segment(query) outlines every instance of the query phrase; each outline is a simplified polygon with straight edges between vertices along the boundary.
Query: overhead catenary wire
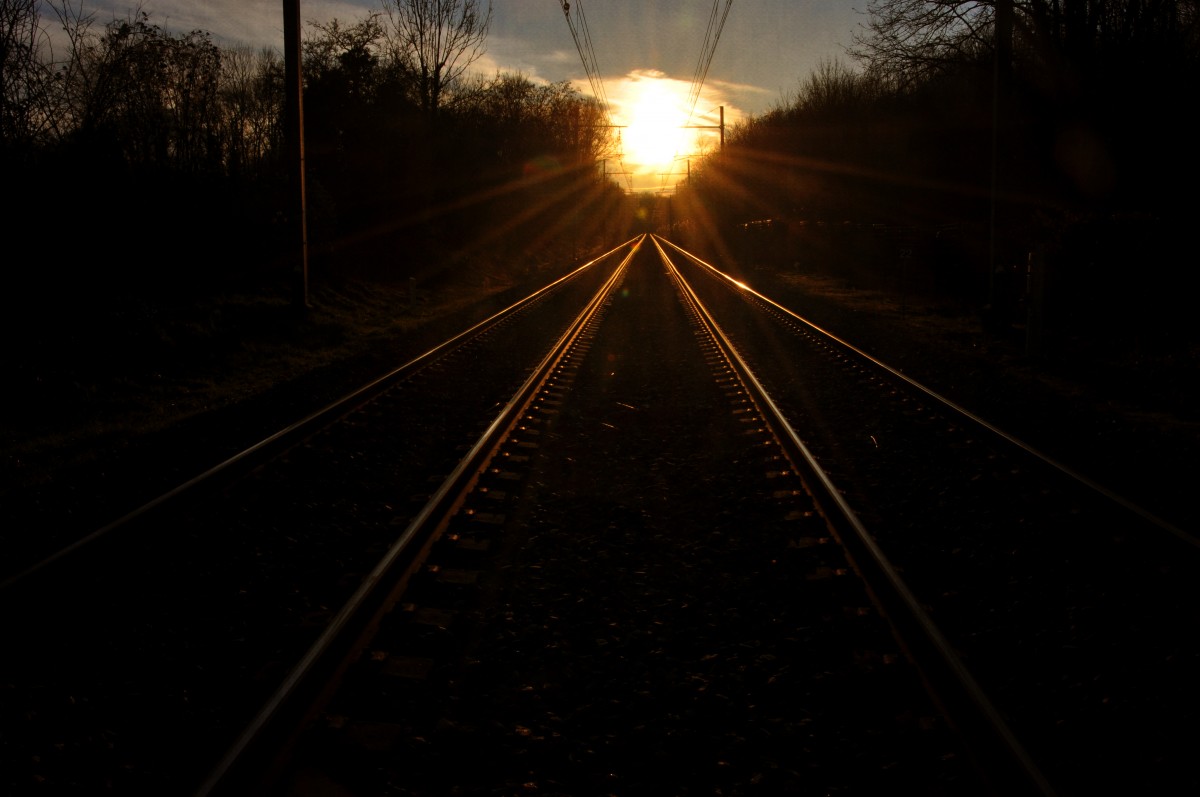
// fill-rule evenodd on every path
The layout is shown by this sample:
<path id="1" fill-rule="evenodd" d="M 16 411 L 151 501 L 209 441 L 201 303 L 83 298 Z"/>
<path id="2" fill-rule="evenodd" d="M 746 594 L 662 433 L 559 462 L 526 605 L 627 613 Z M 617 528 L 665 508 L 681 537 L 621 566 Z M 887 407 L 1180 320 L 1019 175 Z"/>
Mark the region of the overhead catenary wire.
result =
<path id="1" fill-rule="evenodd" d="M 562 9 L 594 96 L 607 108 L 608 103 L 601 78 L 593 44 L 587 22 L 582 0 L 575 0 L 574 9 L 575 13 L 572 17 L 572 4 L 566 0 L 559 0 L 559 4 Z"/>
<path id="2" fill-rule="evenodd" d="M 575 0 L 574 7 L 575 13 L 572 17 L 572 4 L 567 0 L 558 0 L 578 52 L 593 94 L 605 112 L 609 113 L 610 105 L 605 91 L 583 5 L 583 0 Z M 632 180 L 627 176 L 626 180 L 632 189 Z M 621 167 L 624 173 L 625 168 L 622 162 Z"/>
<path id="3" fill-rule="evenodd" d="M 687 103 L 689 111 L 687 124 L 691 123 L 699 99 L 724 26 L 731 8 L 732 0 L 725 0 L 724 9 L 720 9 L 720 0 L 714 0 L 708 21 L 703 44 L 693 75 Z"/>
<path id="4" fill-rule="evenodd" d="M 686 104 L 688 111 L 684 127 L 691 127 L 695 114 L 695 110 L 701 95 L 724 26 L 731 10 L 732 0 L 725 0 L 724 9 L 720 8 L 720 0 L 714 0 L 709 16 L 702 46 L 693 74 Z M 671 173 L 663 176 L 663 184 L 675 173 L 673 167 Z"/>
<path id="5" fill-rule="evenodd" d="M 607 113 L 610 106 L 604 87 L 582 0 L 575 0 L 573 9 L 570 0 L 558 0 L 579 55 L 593 94 Z M 693 74 L 686 104 L 688 110 L 685 126 L 690 126 L 725 23 L 731 10 L 732 0 L 725 0 L 723 9 L 720 0 L 713 0 L 713 5 L 709 15 L 703 43 Z M 628 175 L 626 179 L 632 189 L 632 181 Z"/>

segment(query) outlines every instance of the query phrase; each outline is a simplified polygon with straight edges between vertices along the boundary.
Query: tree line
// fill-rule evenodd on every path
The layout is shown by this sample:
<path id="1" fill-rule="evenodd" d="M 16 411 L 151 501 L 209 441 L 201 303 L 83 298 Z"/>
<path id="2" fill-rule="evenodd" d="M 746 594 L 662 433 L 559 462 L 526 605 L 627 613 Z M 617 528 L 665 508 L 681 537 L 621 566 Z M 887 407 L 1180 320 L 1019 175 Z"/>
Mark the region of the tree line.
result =
<path id="1" fill-rule="evenodd" d="M 867 18 L 845 60 L 828 61 L 799 82 L 794 92 L 729 134 L 725 151 L 702 163 L 675 203 L 722 226 L 727 244 L 749 259 L 839 275 L 864 286 L 945 294 L 1023 322 L 1032 282 L 1050 323 L 1118 347 L 1146 341 L 1184 355 L 1197 332 L 1186 299 L 1192 268 L 1183 257 L 1198 207 L 1193 187 L 1200 173 L 1191 108 L 1200 71 L 1200 5 L 1193 0 L 870 0 Z"/>
<path id="2" fill-rule="evenodd" d="M 78 0 L 0 0 L 0 154 L 6 174 L 4 218 L 18 237 L 35 244 L 39 266 L 10 266 L 10 276 L 28 294 L 49 288 L 94 296 L 96 291 L 194 290 L 200 284 L 287 273 L 290 195 L 295 189 L 283 155 L 284 63 L 277 50 L 220 45 L 205 31 L 174 32 L 161 27 L 146 9 L 102 23 Z M 466 69 L 482 54 L 492 10 L 476 1 L 382 0 L 381 8 L 356 20 L 306 24 L 302 52 L 311 252 L 315 269 L 328 275 L 364 271 L 389 279 L 432 278 L 437 270 L 487 251 L 527 250 L 534 231 L 542 244 L 583 247 L 599 233 L 579 215 L 562 210 L 612 205 L 616 196 L 596 178 L 593 166 L 607 145 L 599 106 L 566 83 L 540 84 L 516 73 L 473 78 Z"/>

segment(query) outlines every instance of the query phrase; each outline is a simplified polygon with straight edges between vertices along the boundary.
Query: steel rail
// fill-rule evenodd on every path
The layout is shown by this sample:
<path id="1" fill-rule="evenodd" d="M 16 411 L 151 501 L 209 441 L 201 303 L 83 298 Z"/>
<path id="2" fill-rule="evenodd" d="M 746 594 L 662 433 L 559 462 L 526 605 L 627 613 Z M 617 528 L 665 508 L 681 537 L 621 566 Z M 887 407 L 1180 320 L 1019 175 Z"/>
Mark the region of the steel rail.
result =
<path id="1" fill-rule="evenodd" d="M 796 470 L 811 477 L 804 479 L 850 560 L 915 664 L 928 676 L 927 686 L 954 726 L 960 730 L 991 776 L 997 778 L 1006 795 L 1035 794 L 1052 797 L 1055 791 L 995 707 L 869 533 L 830 477 L 826 474 L 731 341 L 664 250 L 658 236 L 651 237 L 666 266 L 744 384 Z"/>
<path id="2" fill-rule="evenodd" d="M 337 680 L 402 593 L 405 586 L 481 476 L 487 472 L 493 458 L 552 373 L 619 282 L 625 269 L 640 247 L 644 236 L 627 243 L 630 251 L 493 420 L 465 456 L 459 462 L 327 626 L 316 642 L 310 647 L 211 772 L 196 793 L 198 797 L 217 794 L 242 793 L 248 779 L 270 782 L 282 762 L 279 751 L 291 747 L 306 722 L 327 698 Z"/>
<path id="3" fill-rule="evenodd" d="M 889 373 L 941 405 L 964 417 L 1073 480 L 1195 548 L 1200 548 L 1200 538 L 1093 480 L 1063 463 L 1036 449 L 1032 446 L 850 343 L 771 299 L 668 240 L 655 236 L 655 240 L 666 244 L 701 267 L 705 268 L 740 291 L 756 298 Z"/>
<path id="4" fill-rule="evenodd" d="M 186 497 L 190 497 L 266 460 L 341 418 L 438 359 L 449 354 L 482 332 L 590 267 L 635 244 L 635 237 L 581 265 L 570 272 L 348 394 L 235 454 L 177 486 L 20 571 L 0 580 L 0 594 L 63 561 L 119 530 L 143 521 Z"/>

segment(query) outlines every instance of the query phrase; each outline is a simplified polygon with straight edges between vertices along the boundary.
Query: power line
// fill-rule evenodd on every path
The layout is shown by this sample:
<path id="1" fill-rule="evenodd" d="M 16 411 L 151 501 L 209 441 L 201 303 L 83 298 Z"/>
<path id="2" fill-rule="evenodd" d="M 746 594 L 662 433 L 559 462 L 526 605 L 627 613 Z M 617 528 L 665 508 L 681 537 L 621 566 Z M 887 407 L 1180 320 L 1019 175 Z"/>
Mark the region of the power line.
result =
<path id="1" fill-rule="evenodd" d="M 587 22 L 582 0 L 575 0 L 575 17 L 571 16 L 571 4 L 566 0 L 558 0 L 562 9 L 575 45 L 580 55 L 583 66 L 594 95 L 604 106 L 607 111 L 608 101 L 603 86 L 593 44 Z M 578 27 L 575 22 L 575 18 L 579 20 Z"/>
<path id="2" fill-rule="evenodd" d="M 721 121 L 718 126 L 702 125 L 693 125 L 692 121 L 695 115 L 695 110 L 723 29 L 731 8 L 732 0 L 726 0 L 723 12 L 720 8 L 720 0 L 714 0 L 710 13 L 700 55 L 693 74 L 687 102 L 688 114 L 683 127 L 697 129 L 720 129 L 722 146 L 724 142 L 724 108 L 721 106 Z M 671 175 L 663 175 L 664 183 Z"/>
<path id="3" fill-rule="evenodd" d="M 571 13 L 571 3 L 566 0 L 558 0 L 562 9 L 594 96 L 606 113 L 610 113 L 610 105 L 605 91 L 583 5 L 582 0 L 575 0 L 575 17 Z M 632 180 L 627 176 L 627 181 L 632 190 Z M 620 168 L 625 169 L 622 162 Z M 577 27 L 575 19 L 579 21 Z"/>
<path id="4" fill-rule="evenodd" d="M 719 8 L 720 0 L 714 0 L 712 9 L 710 13 L 702 49 L 693 76 L 688 102 L 688 124 L 690 124 L 705 81 L 723 29 L 731 8 L 732 0 L 725 0 L 723 12 Z"/>
<path id="5" fill-rule="evenodd" d="M 610 105 L 603 84 L 583 5 L 583 0 L 575 0 L 575 16 L 571 14 L 571 3 L 567 0 L 558 0 L 561 7 L 593 93 L 604 109 L 609 113 Z M 722 11 L 719 0 L 713 0 L 701 52 L 694 71 L 687 101 L 688 115 L 684 127 L 692 127 L 691 122 L 724 26 L 732 7 L 732 0 L 726 0 Z M 627 178 L 631 190 L 633 180 Z M 723 134 L 724 121 L 722 117 L 721 129 Z M 622 160 L 621 167 L 625 168 Z"/>

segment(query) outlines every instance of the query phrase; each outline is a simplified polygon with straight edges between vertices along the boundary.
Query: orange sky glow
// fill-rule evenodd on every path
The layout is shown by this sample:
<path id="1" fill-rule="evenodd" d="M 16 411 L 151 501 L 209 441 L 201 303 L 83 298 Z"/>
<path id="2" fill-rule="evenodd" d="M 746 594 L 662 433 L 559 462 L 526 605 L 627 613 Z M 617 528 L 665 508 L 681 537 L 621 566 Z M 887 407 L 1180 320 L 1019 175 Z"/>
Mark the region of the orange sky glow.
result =
<path id="1" fill-rule="evenodd" d="M 634 192 L 653 191 L 672 192 L 677 184 L 687 180 L 689 161 L 716 150 L 719 145 L 720 133 L 718 129 L 702 129 L 718 126 L 720 105 L 725 104 L 718 90 L 706 88 L 696 103 L 694 113 L 689 117 L 689 82 L 671 78 L 654 70 L 636 70 L 606 85 L 619 156 L 606 170 L 624 187 Z M 726 107 L 727 128 L 739 115 L 735 108 Z"/>

